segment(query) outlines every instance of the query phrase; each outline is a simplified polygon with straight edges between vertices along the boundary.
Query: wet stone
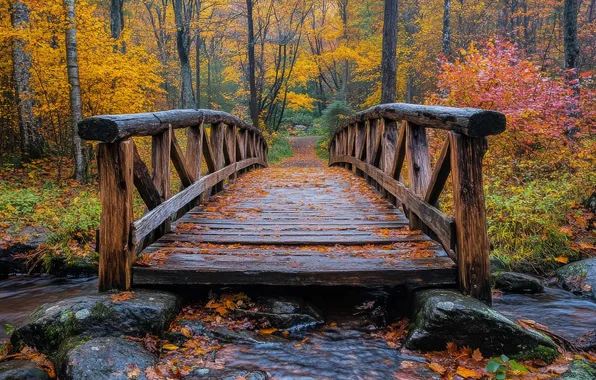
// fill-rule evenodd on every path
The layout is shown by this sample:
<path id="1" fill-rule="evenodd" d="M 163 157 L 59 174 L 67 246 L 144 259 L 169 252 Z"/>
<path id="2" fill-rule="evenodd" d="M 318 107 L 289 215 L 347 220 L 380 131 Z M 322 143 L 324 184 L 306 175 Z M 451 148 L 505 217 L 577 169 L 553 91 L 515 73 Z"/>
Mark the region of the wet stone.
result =
<path id="1" fill-rule="evenodd" d="M 572 362 L 569 368 L 559 379 L 566 380 L 592 380 L 596 378 L 596 365 L 585 360 L 581 359 L 577 359 Z"/>
<path id="2" fill-rule="evenodd" d="M 547 362 L 552 360 L 557 353 L 555 344 L 548 338 L 535 331 L 522 328 L 476 299 L 466 297 L 455 291 L 445 290 L 426 290 L 416 292 L 414 296 L 413 315 L 410 331 L 405 343 L 406 348 L 424 351 L 433 351 L 444 350 L 448 342 L 454 342 L 459 346 L 468 346 L 472 348 L 479 348 L 482 353 L 486 355 L 506 354 L 510 356 L 520 355 L 527 359 L 534 358 L 543 360 Z"/>
<path id="3" fill-rule="evenodd" d="M 261 320 L 265 320 L 273 327 L 282 330 L 294 330 L 313 326 L 324 323 L 324 319 L 318 311 L 310 304 L 300 299 L 285 297 L 274 298 L 272 297 L 260 297 L 255 300 L 257 306 L 256 310 L 253 308 L 248 310 L 238 309 L 234 311 L 235 315 L 240 318 L 246 317 L 250 319 Z"/>
<path id="4" fill-rule="evenodd" d="M 104 336 L 119 336 L 123 335 L 141 337 L 147 334 L 160 335 L 166 330 L 178 311 L 179 300 L 177 296 L 167 292 L 143 290 L 135 290 L 131 299 L 115 302 L 109 293 L 74 298 L 42 306 L 28 318 L 24 325 L 18 328 L 11 338 L 12 344 L 18 348 L 26 345 L 35 347 L 43 353 L 50 354 L 70 337 L 76 337 L 89 339 Z"/>
<path id="5" fill-rule="evenodd" d="M 374 330 L 386 327 L 389 319 L 389 306 L 390 295 L 387 291 L 374 289 L 372 290 L 367 290 L 361 295 L 362 299 L 360 303 L 354 307 L 353 315 L 358 317 L 361 322 L 361 327 L 370 330 Z"/>
<path id="6" fill-rule="evenodd" d="M 239 379 L 248 380 L 266 380 L 270 378 L 265 372 L 259 371 L 235 370 L 213 371 L 205 368 L 195 370 L 188 376 L 184 377 L 185 380 L 192 380 L 196 379 L 205 380 L 235 380 Z"/>
<path id="7" fill-rule="evenodd" d="M 102 337 L 94 339 L 75 348 L 67 354 L 65 365 L 63 366 L 61 379 L 72 380 L 126 380 L 131 378 L 141 380 L 146 379 L 144 372 L 148 367 L 155 365 L 158 358 L 146 350 L 140 344 L 124 338 L 112 337 Z"/>
<path id="8" fill-rule="evenodd" d="M 596 299 L 596 257 L 575 262 L 564 266 L 558 269 L 556 272 L 558 284 L 565 289 L 579 295 Z"/>
<path id="9" fill-rule="evenodd" d="M 0 363 L 0 379 L 5 380 L 48 380 L 49 378 L 48 374 L 36 365 L 34 362 L 26 360 L 12 360 Z"/>
<path id="10" fill-rule="evenodd" d="M 507 292 L 514 293 L 540 293 L 544 292 L 544 287 L 540 281 L 540 280 L 532 276 L 525 274 L 513 272 L 500 272 L 493 275 L 494 288 Z"/>

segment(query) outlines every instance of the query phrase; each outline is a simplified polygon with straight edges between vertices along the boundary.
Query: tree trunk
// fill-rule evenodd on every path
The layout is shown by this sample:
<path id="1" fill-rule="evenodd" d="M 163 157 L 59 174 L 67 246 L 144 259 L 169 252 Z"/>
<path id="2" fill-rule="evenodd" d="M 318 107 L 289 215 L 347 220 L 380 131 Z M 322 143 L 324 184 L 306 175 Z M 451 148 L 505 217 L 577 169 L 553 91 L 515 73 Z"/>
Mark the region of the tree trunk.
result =
<path id="1" fill-rule="evenodd" d="M 195 54 L 196 54 L 195 58 L 196 62 L 195 61 L 196 67 L 195 79 L 196 95 L 196 104 L 197 108 L 201 108 L 201 77 L 200 56 L 201 40 L 199 31 L 196 35 L 195 48 Z"/>
<path id="2" fill-rule="evenodd" d="M 75 21 L 75 0 L 64 0 L 64 4 L 68 26 L 66 30 L 66 51 L 67 73 L 68 79 L 70 86 L 70 105 L 75 165 L 75 179 L 84 184 L 87 180 L 87 165 L 86 161 L 85 148 L 78 134 L 78 124 L 82 119 L 82 104 L 80 91 L 79 70 L 77 51 L 77 41 Z"/>
<path id="3" fill-rule="evenodd" d="M 394 103 L 396 99 L 396 80 L 397 64 L 396 53 L 398 33 L 397 25 L 398 13 L 398 0 L 385 0 L 383 29 L 382 50 L 381 79 L 381 103 Z"/>
<path id="4" fill-rule="evenodd" d="M 254 46 L 255 42 L 253 20 L 253 4 L 252 0 L 246 0 L 247 8 L 248 39 L 248 74 L 250 93 L 249 107 L 250 111 L 250 115 L 253 125 L 258 128 L 259 120 L 257 98 L 257 93 L 255 77 L 255 55 Z"/>
<path id="5" fill-rule="evenodd" d="M 450 18 L 450 4 L 451 0 L 444 0 L 443 28 L 442 31 L 442 52 L 445 57 L 451 57 L 451 41 Z"/>
<path id="6" fill-rule="evenodd" d="M 580 50 L 579 49 L 577 30 L 577 26 L 579 6 L 579 0 L 565 0 L 563 13 L 564 45 L 565 64 L 567 80 L 572 93 L 567 105 L 567 113 L 570 119 L 567 128 L 568 138 L 573 139 L 579 128 L 575 125 L 575 121 L 579 116 L 580 88 L 577 69 Z"/>
<path id="7" fill-rule="evenodd" d="M 341 0 L 339 1 L 341 17 L 343 26 L 343 44 L 347 46 L 348 38 L 348 32 L 347 28 L 348 22 L 348 4 L 349 0 Z M 340 98 L 347 101 L 348 97 L 348 84 L 350 76 L 349 65 L 349 60 L 345 58 L 343 69 L 343 77 Z"/>
<path id="8" fill-rule="evenodd" d="M 20 145 L 22 155 L 29 158 L 40 158 L 43 152 L 43 141 L 39 132 L 39 120 L 35 117 L 33 109 L 35 104 L 34 94 L 30 87 L 31 68 L 32 62 L 31 55 L 26 49 L 26 42 L 17 38 L 13 41 L 13 72 L 15 87 L 15 93 L 18 104 L 18 116 L 20 132 Z M 11 18 L 14 29 L 19 31 L 25 29 L 29 23 L 30 9 L 20 1 L 16 1 L 13 6 Z"/>
<path id="9" fill-rule="evenodd" d="M 111 36 L 115 39 L 119 39 L 124 26 L 123 10 L 123 6 L 124 0 L 111 0 L 110 13 L 110 22 Z"/>
<path id="10" fill-rule="evenodd" d="M 192 75 L 189 57 L 190 41 L 190 34 L 189 25 L 192 14 L 192 5 L 183 4 L 183 0 L 175 0 L 173 4 L 176 28 L 176 38 L 177 50 L 181 67 L 181 104 L 182 108 L 196 108 L 196 106 L 192 84 Z"/>

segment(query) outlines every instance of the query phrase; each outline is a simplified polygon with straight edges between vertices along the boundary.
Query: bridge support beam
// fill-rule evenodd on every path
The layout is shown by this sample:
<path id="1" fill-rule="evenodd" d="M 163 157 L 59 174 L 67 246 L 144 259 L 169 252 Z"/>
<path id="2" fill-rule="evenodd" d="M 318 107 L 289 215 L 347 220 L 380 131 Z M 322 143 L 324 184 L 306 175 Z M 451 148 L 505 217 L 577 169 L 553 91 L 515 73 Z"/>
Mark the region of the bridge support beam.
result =
<path id="1" fill-rule="evenodd" d="M 460 290 L 465 294 L 481 300 L 490 305 L 492 301 L 490 278 L 490 245 L 487 232 L 485 201 L 482 178 L 482 161 L 486 148 L 485 137 L 472 137 L 449 131 L 449 138 L 451 146 L 451 167 L 454 195 L 454 216 L 456 221 L 458 278 Z"/>
<path id="2" fill-rule="evenodd" d="M 99 250 L 99 291 L 114 289 L 127 290 L 131 288 L 131 268 L 136 255 L 135 245 L 131 237 L 131 230 L 134 219 L 133 210 L 133 197 L 134 185 L 133 176 L 134 144 L 132 140 L 126 140 L 115 143 L 98 143 L 98 156 L 100 183 L 100 197 L 102 208 L 100 221 L 99 236 L 100 245 Z"/>

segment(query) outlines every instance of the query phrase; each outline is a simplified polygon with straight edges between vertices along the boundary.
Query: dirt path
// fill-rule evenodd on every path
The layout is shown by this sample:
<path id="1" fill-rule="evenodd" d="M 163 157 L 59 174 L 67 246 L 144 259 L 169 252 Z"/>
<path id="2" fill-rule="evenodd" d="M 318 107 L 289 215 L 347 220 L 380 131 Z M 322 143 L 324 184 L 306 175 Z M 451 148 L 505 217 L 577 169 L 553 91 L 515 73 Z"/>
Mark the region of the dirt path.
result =
<path id="1" fill-rule="evenodd" d="M 315 150 L 315 144 L 319 137 L 317 136 L 309 136 L 305 137 L 296 137 L 290 138 L 293 152 L 293 156 L 284 160 L 276 166 L 281 167 L 296 167 L 300 168 L 317 167 L 327 167 L 326 163 L 317 156 Z"/>

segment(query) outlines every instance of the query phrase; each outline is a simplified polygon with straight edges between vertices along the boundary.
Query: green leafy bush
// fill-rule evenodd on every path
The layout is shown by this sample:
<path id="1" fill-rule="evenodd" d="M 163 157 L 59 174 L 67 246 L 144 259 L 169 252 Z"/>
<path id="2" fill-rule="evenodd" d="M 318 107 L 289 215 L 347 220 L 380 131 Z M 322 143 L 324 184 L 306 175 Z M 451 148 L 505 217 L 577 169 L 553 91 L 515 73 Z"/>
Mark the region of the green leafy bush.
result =
<path id="1" fill-rule="evenodd" d="M 0 212 L 8 216 L 11 214 L 18 216 L 26 216 L 32 214 L 36 206 L 40 201 L 40 197 L 35 193 L 33 189 L 26 188 L 18 190 L 13 190 L 9 191 L 0 186 Z"/>
<path id="2" fill-rule="evenodd" d="M 268 141 L 269 148 L 268 157 L 268 162 L 271 164 L 275 164 L 288 157 L 291 157 L 293 153 L 292 151 L 291 144 L 287 136 L 282 133 L 274 132 L 269 136 Z"/>

